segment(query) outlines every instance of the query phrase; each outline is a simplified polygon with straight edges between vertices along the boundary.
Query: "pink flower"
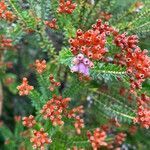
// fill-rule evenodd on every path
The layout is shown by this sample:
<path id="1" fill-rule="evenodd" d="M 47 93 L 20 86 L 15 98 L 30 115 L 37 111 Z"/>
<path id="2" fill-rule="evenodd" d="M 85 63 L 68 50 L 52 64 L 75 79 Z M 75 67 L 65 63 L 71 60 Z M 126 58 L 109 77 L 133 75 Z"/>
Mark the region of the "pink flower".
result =
<path id="1" fill-rule="evenodd" d="M 73 58 L 73 62 L 72 60 L 73 66 L 71 68 L 71 72 L 77 72 L 83 74 L 85 76 L 89 76 L 89 68 L 93 68 L 94 66 L 94 65 L 88 58 L 84 58 L 84 55 L 82 54 L 78 54 L 77 56 Z"/>

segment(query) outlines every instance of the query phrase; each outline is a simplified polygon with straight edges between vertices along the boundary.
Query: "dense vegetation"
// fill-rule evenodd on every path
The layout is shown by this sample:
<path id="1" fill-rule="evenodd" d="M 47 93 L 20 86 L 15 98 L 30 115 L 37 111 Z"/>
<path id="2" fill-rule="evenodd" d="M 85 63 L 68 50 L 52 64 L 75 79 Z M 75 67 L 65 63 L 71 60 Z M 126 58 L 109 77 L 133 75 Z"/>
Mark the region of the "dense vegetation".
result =
<path id="1" fill-rule="evenodd" d="M 149 48 L 150 30 L 150 0 L 144 0 L 139 1 L 133 0 L 29 0 L 0 0 L 0 117 L 0 149 L 5 150 L 30 150 L 34 149 L 49 150 L 91 150 L 107 149 L 118 150 L 148 150 L 150 145 L 149 141 L 150 135 L 149 129 L 150 125 L 150 66 Z"/>

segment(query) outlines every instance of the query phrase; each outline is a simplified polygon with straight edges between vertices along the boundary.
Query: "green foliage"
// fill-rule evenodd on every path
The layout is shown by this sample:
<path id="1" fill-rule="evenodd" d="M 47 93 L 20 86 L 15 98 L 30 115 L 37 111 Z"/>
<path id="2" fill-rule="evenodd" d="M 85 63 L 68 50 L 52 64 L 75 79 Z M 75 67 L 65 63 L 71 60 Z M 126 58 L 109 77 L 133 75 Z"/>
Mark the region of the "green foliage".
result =
<path id="1" fill-rule="evenodd" d="M 47 149 L 58 150 L 65 150 L 74 146 L 77 146 L 81 148 L 89 149 L 90 145 L 87 139 L 86 134 L 87 129 L 92 130 L 100 125 L 108 123 L 109 118 L 116 119 L 125 126 L 120 127 L 118 130 L 127 132 L 129 135 L 126 140 L 132 145 L 136 145 L 137 149 L 147 150 L 149 147 L 149 143 L 147 139 L 149 138 L 147 131 L 141 130 L 133 137 L 130 134 L 128 129 L 133 122 L 134 116 L 136 118 L 137 104 L 134 96 L 131 102 L 129 100 L 129 93 L 127 93 L 123 96 L 118 92 L 122 87 L 129 88 L 129 77 L 126 73 L 126 68 L 110 63 L 106 63 L 99 61 L 94 62 L 94 68 L 90 70 L 91 81 L 80 81 L 78 75 L 70 72 L 70 68 L 72 65 L 72 60 L 74 56 L 71 52 L 68 42 L 69 39 L 76 36 L 76 30 L 79 29 L 86 31 L 91 28 L 91 25 L 95 23 L 97 18 L 101 18 L 105 23 L 105 19 L 102 16 L 101 12 L 109 12 L 112 16 L 108 22 L 112 26 L 120 31 L 120 33 L 126 32 L 130 35 L 136 33 L 139 37 L 140 45 L 142 49 L 149 48 L 150 22 L 150 17 L 149 0 L 143 0 L 143 8 L 137 12 L 135 5 L 135 0 L 128 0 L 124 1 L 116 0 L 95 0 L 93 5 L 89 0 L 73 0 L 73 2 L 77 2 L 77 7 L 72 14 L 58 14 L 57 9 L 59 4 L 59 0 L 28 0 L 24 1 L 16 0 L 7 0 L 6 2 L 9 8 L 16 17 L 14 22 L 8 22 L 4 20 L 0 20 L 0 35 L 5 35 L 13 40 L 14 51 L 10 48 L 4 51 L 0 51 L 0 62 L 13 62 L 15 68 L 7 68 L 6 65 L 0 67 L 0 83 L 2 83 L 2 90 L 4 90 L 4 102 L 8 101 L 8 107 L 15 107 L 15 109 L 11 109 L 12 116 L 8 116 L 4 113 L 2 118 L 11 117 L 19 113 L 19 105 L 16 106 L 14 101 L 21 101 L 22 105 L 24 105 L 23 101 L 28 99 L 24 98 L 18 99 L 17 90 L 18 81 L 24 76 L 31 78 L 31 83 L 35 88 L 31 92 L 29 96 L 32 106 L 30 106 L 30 102 L 26 104 L 29 109 L 35 109 L 34 113 L 39 123 L 35 127 L 38 131 L 42 126 L 46 130 L 53 141 L 51 145 L 48 145 Z M 86 128 L 80 136 L 75 133 L 72 120 L 70 121 L 65 118 L 64 121 L 67 122 L 63 127 L 53 127 L 50 121 L 43 120 L 41 115 L 39 112 L 45 103 L 52 98 L 52 94 L 60 95 L 71 98 L 70 106 L 71 108 L 78 105 L 83 105 L 85 109 L 84 119 L 85 119 Z M 20 121 L 15 123 L 10 122 L 8 126 L 2 125 L 0 128 L 0 139 L 2 142 L 2 149 L 14 150 L 24 148 L 31 150 L 32 147 L 28 137 L 21 136 L 21 133 L 25 130 Z M 34 72 L 32 65 L 35 59 L 41 59 L 43 58 L 47 60 L 47 69 L 44 73 L 40 75 Z M 110 36 L 107 40 L 106 46 L 109 52 L 106 56 L 112 60 L 115 54 L 121 50 L 113 44 L 113 38 Z M 62 85 L 52 93 L 49 89 L 50 83 L 49 78 L 49 74 L 53 74 L 60 81 Z M 143 84 L 142 90 L 137 91 L 138 94 L 145 93 L 150 96 L 150 83 L 148 78 Z M 57 20 L 58 30 L 53 30 L 44 24 L 45 21 L 50 21 L 55 17 Z M 6 80 L 9 78 L 13 79 L 13 83 L 7 85 Z M 21 111 L 21 116 L 28 115 L 28 112 Z M 8 145 L 3 142 L 9 140 Z M 31 134 L 32 128 L 29 132 L 29 137 Z M 108 135 L 108 140 L 109 142 L 110 135 Z M 13 128 L 12 132 L 9 128 Z M 7 125 L 7 120 L 4 119 Z M 12 127 L 7 128 L 12 125 Z"/>

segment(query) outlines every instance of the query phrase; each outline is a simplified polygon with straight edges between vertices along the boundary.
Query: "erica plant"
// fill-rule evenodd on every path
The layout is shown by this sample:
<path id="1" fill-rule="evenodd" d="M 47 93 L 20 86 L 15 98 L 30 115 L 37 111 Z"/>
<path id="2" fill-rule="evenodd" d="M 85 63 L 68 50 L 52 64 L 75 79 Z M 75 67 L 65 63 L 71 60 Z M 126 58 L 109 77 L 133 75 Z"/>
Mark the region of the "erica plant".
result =
<path id="1" fill-rule="evenodd" d="M 0 3 L 0 113 L 1 117 L 0 124 L 0 149 L 25 150 L 39 149 L 42 150 L 95 150 L 108 149 L 112 150 L 131 149 L 138 149 L 147 150 L 149 146 L 150 110 L 150 74 L 149 39 L 149 15 L 148 0 L 138 1 L 131 1 L 107 0 L 103 1 L 95 0 L 43 0 L 39 1 L 27 0 L 1 0 Z"/>

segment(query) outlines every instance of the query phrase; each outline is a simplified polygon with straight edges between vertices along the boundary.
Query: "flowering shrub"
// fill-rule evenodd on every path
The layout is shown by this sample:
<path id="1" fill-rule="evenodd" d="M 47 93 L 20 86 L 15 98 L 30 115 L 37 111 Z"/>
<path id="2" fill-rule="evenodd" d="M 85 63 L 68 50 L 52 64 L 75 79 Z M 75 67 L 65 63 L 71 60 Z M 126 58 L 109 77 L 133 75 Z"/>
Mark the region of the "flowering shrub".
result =
<path id="1" fill-rule="evenodd" d="M 150 110 L 149 106 L 150 98 L 149 86 L 150 70 L 150 60 L 147 40 L 149 36 L 149 15 L 148 0 L 134 2 L 130 0 L 121 3 L 117 0 L 93 1 L 71 0 L 51 0 L 37 1 L 1 0 L 0 3 L 0 115 L 2 115 L 0 122 L 0 149 L 33 149 L 77 150 L 122 149 L 149 149 L 149 140 L 148 130 L 150 127 Z"/>

